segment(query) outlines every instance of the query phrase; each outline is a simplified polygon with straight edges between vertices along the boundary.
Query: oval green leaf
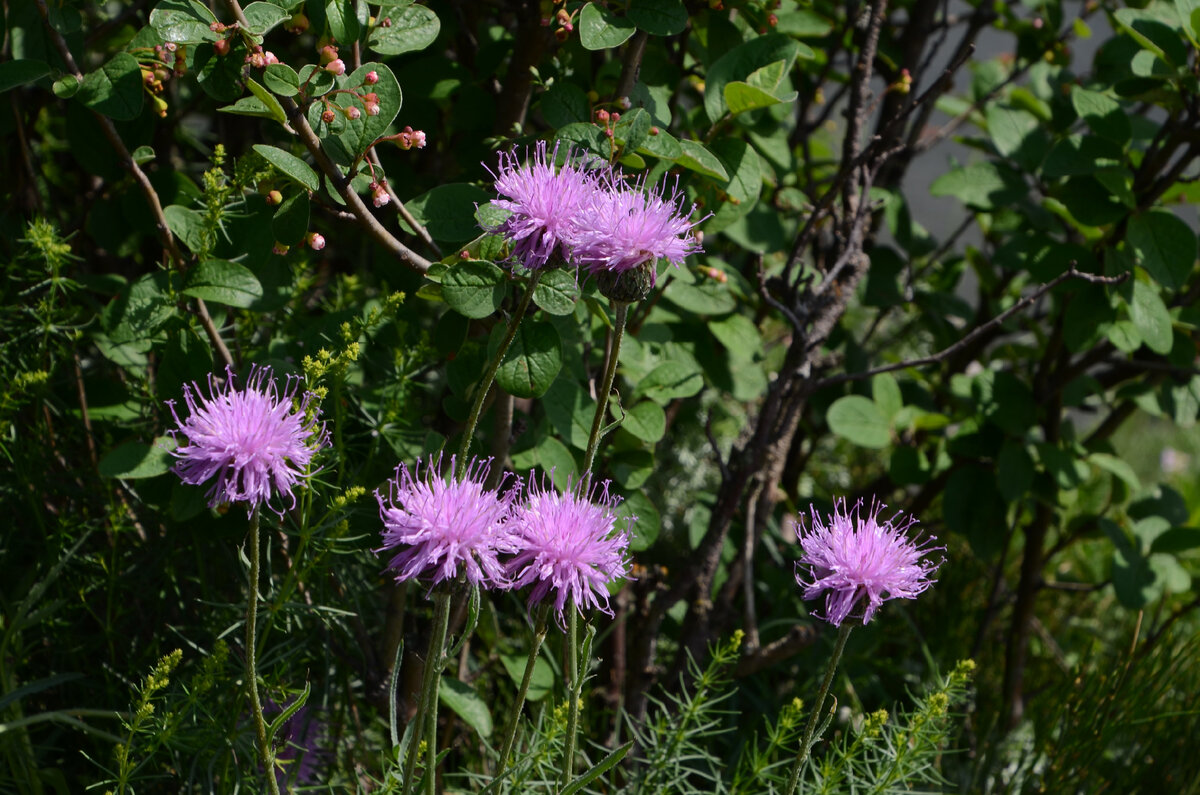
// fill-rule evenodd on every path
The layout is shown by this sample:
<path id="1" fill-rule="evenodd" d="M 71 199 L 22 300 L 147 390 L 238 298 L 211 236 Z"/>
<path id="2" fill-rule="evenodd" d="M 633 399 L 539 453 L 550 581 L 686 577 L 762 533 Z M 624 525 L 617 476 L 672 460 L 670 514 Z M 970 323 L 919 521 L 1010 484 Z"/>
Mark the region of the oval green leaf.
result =
<path id="1" fill-rule="evenodd" d="M 563 362 L 560 337 L 554 326 L 546 322 L 526 322 L 520 324 L 502 363 L 496 374 L 496 384 L 517 398 L 539 398 L 549 389 L 562 367 Z M 496 331 L 503 335 L 503 326 L 497 325 Z"/>
<path id="2" fill-rule="evenodd" d="M 826 420 L 831 430 L 837 435 L 859 446 L 876 449 L 887 448 L 891 440 L 889 424 L 877 404 L 871 400 L 859 395 L 849 395 L 838 399 L 829 408 L 826 414 Z"/>
<path id="3" fill-rule="evenodd" d="M 442 297 L 454 310 L 467 317 L 476 319 L 486 317 L 496 311 L 504 297 L 505 287 L 505 273 L 493 263 L 483 260 L 468 260 L 457 263 L 444 274 L 442 282 Z"/>
<path id="4" fill-rule="evenodd" d="M 188 271 L 185 280 L 183 293 L 190 296 L 231 306 L 242 308 L 248 308 L 264 295 L 262 287 L 254 273 L 244 266 L 230 261 L 213 259 L 205 261 Z"/>

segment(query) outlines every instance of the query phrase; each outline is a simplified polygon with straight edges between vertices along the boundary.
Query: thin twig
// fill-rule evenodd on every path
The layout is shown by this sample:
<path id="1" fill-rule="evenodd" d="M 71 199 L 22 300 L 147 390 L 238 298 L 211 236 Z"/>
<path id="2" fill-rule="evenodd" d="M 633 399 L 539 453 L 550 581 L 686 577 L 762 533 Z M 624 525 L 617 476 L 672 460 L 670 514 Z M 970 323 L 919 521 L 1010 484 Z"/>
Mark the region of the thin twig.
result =
<path id="1" fill-rule="evenodd" d="M 975 329 L 969 334 L 943 350 L 929 356 L 874 368 L 860 372 L 843 374 L 822 379 L 813 386 L 814 391 L 830 386 L 867 379 L 879 374 L 915 367 L 939 363 L 972 344 L 976 340 L 1035 302 L 1051 290 L 1069 279 L 1075 278 L 1097 284 L 1115 285 L 1124 282 L 1130 275 L 1128 271 L 1112 278 L 1078 271 L 1073 267 L 1020 300 L 1011 307 Z"/>

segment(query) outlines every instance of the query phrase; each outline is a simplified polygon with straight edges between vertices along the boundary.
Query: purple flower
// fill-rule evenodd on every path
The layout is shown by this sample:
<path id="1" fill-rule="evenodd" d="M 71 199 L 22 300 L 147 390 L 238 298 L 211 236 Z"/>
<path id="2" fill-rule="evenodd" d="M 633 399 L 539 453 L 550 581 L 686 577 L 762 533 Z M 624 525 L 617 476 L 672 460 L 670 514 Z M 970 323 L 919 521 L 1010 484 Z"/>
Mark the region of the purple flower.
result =
<path id="1" fill-rule="evenodd" d="M 519 164 L 514 150 L 500 155 L 499 173 L 495 175 L 494 188 L 503 197 L 492 202 L 497 206 L 510 211 L 511 215 L 491 231 L 504 235 L 511 242 L 513 255 L 525 268 L 534 269 L 545 267 L 553 258 L 567 259 L 572 242 L 577 235 L 576 224 L 584 205 L 591 201 L 598 188 L 597 172 L 585 171 L 569 162 L 556 170 L 554 163 L 559 151 L 558 144 L 548 156 L 546 143 L 540 140 L 524 164 Z"/>
<path id="2" fill-rule="evenodd" d="M 552 591 L 559 624 L 563 625 L 567 601 L 581 613 L 587 606 L 611 615 L 607 586 L 628 574 L 628 561 L 625 555 L 629 542 L 627 530 L 632 519 L 625 519 L 619 529 L 614 509 L 620 498 L 609 497 L 607 480 L 601 484 L 598 499 L 595 487 L 584 489 L 581 482 L 561 493 L 551 485 L 540 484 L 531 477 L 526 502 L 515 511 L 513 527 L 519 550 L 507 566 L 513 577 L 513 589 L 533 585 L 529 600 L 530 605 L 544 600 Z"/>
<path id="3" fill-rule="evenodd" d="M 227 366 L 225 387 L 217 387 L 210 373 L 206 397 L 197 384 L 183 384 L 183 394 L 189 413 L 185 421 L 178 418 L 174 401 L 166 401 L 178 427 L 168 433 L 185 441 L 172 452 L 179 460 L 173 470 L 185 484 L 198 485 L 214 480 L 208 494 L 210 507 L 233 502 L 246 502 L 250 509 L 266 504 L 275 496 L 287 498 L 295 506 L 294 488 L 306 475 L 315 453 L 328 442 L 327 432 L 314 416 L 307 416 L 312 394 L 305 392 L 294 405 L 301 379 L 289 375 L 282 394 L 268 366 L 254 366 L 243 389 L 236 389 L 233 369 Z"/>
<path id="4" fill-rule="evenodd" d="M 322 745 L 325 735 L 325 724 L 312 714 L 308 706 L 302 706 L 282 724 L 275 738 L 280 747 L 275 756 L 276 765 L 274 773 L 278 784 L 283 791 L 289 782 L 295 785 L 306 785 L 317 784 L 332 755 Z M 264 715 L 269 719 L 285 710 L 269 698 L 264 706 Z"/>
<path id="5" fill-rule="evenodd" d="M 930 537 L 919 541 L 909 539 L 905 532 L 918 521 L 910 516 L 903 519 L 900 512 L 887 521 L 879 521 L 879 512 L 887 506 L 874 501 L 866 519 L 861 516 L 862 500 L 857 502 L 852 511 L 847 509 L 845 498 L 836 502 L 828 526 L 811 506 L 812 525 L 809 533 L 804 533 L 799 522 L 795 522 L 795 531 L 804 552 L 795 571 L 797 583 L 804 587 L 803 597 L 811 600 L 827 590 L 824 620 L 839 627 L 859 602 L 866 600 L 861 622 L 868 623 L 883 601 L 895 598 L 913 599 L 934 584 L 931 576 L 943 561 L 922 559 L 927 552 L 944 548 L 931 545 L 937 539 Z M 802 578 L 806 572 L 811 581 Z"/>
<path id="6" fill-rule="evenodd" d="M 517 487 L 502 493 L 484 488 L 483 484 L 489 474 L 491 459 L 471 459 L 461 479 L 454 477 L 455 458 L 450 459 L 452 477 L 448 480 L 441 475 L 441 456 L 435 461 L 429 461 L 422 476 L 420 461 L 410 470 L 403 464 L 397 467 L 395 479 L 390 480 L 387 498 L 376 492 L 384 527 L 383 544 L 376 552 L 397 552 L 388 564 L 398 582 L 420 577 L 434 584 L 457 577 L 461 570 L 470 584 L 488 587 L 504 586 L 506 582 L 499 555 L 515 551 L 509 521 Z"/>
<path id="7" fill-rule="evenodd" d="M 666 181 L 647 191 L 642 181 L 628 187 L 611 177 L 606 190 L 595 193 L 578 220 L 579 229 L 573 248 L 574 260 L 593 273 L 607 272 L 619 274 L 660 258 L 679 266 L 687 256 L 702 249 L 690 230 L 699 223 L 687 220 L 695 209 L 694 204 L 685 214 L 682 210 L 683 196 L 677 186 L 666 195 Z"/>

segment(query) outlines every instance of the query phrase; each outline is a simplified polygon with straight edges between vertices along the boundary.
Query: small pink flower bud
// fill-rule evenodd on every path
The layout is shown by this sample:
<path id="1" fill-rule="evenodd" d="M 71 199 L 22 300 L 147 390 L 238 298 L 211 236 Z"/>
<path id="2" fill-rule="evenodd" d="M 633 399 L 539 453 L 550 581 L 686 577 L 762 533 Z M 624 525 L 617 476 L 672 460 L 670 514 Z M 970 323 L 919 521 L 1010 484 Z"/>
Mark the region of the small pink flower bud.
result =
<path id="1" fill-rule="evenodd" d="M 560 25 L 568 25 L 571 21 L 571 17 L 569 13 L 564 9 L 560 9 L 556 14 L 556 18 Z"/>
<path id="2" fill-rule="evenodd" d="M 607 110 L 602 109 L 598 109 L 595 114 L 597 122 L 603 123 L 607 123 L 609 121 L 610 115 Z"/>
<path id="3" fill-rule="evenodd" d="M 345 115 L 352 120 L 356 120 L 361 117 L 361 113 L 360 109 L 356 106 L 350 106 L 344 110 Z"/>
<path id="4" fill-rule="evenodd" d="M 773 27 L 777 26 L 778 22 L 778 18 L 776 14 L 772 13 L 768 15 L 767 21 L 769 26 Z"/>
<path id="5" fill-rule="evenodd" d="M 228 54 L 230 50 L 230 43 L 228 39 L 222 39 L 212 44 L 217 55 L 224 56 Z"/>
<path id="6" fill-rule="evenodd" d="M 560 27 L 554 31 L 554 36 L 557 41 L 561 42 L 565 42 L 569 37 L 570 30 L 569 32 L 565 27 Z"/>
<path id="7" fill-rule="evenodd" d="M 652 126 L 649 131 L 650 136 L 656 136 L 660 133 L 658 126 Z"/>
<path id="8" fill-rule="evenodd" d="M 378 116 L 380 112 L 380 108 L 378 103 L 372 102 L 365 103 L 365 108 L 368 116 Z"/>
<path id="9" fill-rule="evenodd" d="M 327 108 L 322 114 L 322 121 L 328 124 L 332 124 L 336 117 L 333 110 Z"/>
<path id="10" fill-rule="evenodd" d="M 173 42 L 169 42 L 164 45 L 164 49 L 168 51 L 174 53 L 177 49 L 177 44 Z"/>
<path id="11" fill-rule="evenodd" d="M 222 23 L 218 21 L 213 21 L 209 26 L 210 31 L 216 33 L 221 33 L 226 30 L 226 26 Z"/>
<path id="12" fill-rule="evenodd" d="M 392 23 L 390 17 L 386 17 L 380 21 L 379 26 L 385 28 L 391 27 Z"/>
<path id="13" fill-rule="evenodd" d="M 338 49 L 333 45 L 325 45 L 319 49 L 320 62 L 322 65 L 326 65 L 338 58 Z"/>
<path id="14" fill-rule="evenodd" d="M 372 192 L 372 198 L 373 204 L 376 208 L 380 208 L 389 203 L 390 197 L 386 190 L 385 185 L 377 182 L 372 182 L 369 187 Z"/>
<path id="15" fill-rule="evenodd" d="M 1032 26 L 1037 30 L 1041 30 L 1044 25 L 1043 19 L 1039 17 L 1035 17 L 1032 21 Z"/>
<path id="16" fill-rule="evenodd" d="M 632 104 L 630 99 L 626 96 L 622 96 L 618 101 L 618 103 L 623 110 L 629 110 Z"/>
<path id="17" fill-rule="evenodd" d="M 379 82 L 379 78 L 378 73 L 373 70 L 368 72 L 364 79 L 364 85 L 373 85 Z"/>
<path id="18" fill-rule="evenodd" d="M 335 75 L 341 75 L 345 73 L 346 69 L 343 59 L 337 58 L 325 65 L 325 69 L 329 72 Z"/>
<path id="19" fill-rule="evenodd" d="M 266 197 L 266 201 L 268 205 L 279 205 L 283 200 L 282 193 L 278 190 L 270 190 Z"/>
<path id="20" fill-rule="evenodd" d="M 272 249 L 272 253 L 277 255 L 282 256 L 287 254 L 289 250 L 289 246 L 276 242 Z"/>
<path id="21" fill-rule="evenodd" d="M 377 94 L 375 92 L 371 92 L 361 96 L 365 104 L 366 103 L 378 103 L 379 101 Z"/>
<path id="22" fill-rule="evenodd" d="M 270 65 L 279 63 L 278 58 L 270 51 L 266 51 L 263 56 L 265 61 L 266 65 Z"/>
<path id="23" fill-rule="evenodd" d="M 614 123 L 618 122 L 620 118 L 620 114 L 615 112 L 611 114 L 611 119 L 613 123 Z"/>
<path id="24" fill-rule="evenodd" d="M 261 53 L 256 52 L 249 55 L 246 59 L 253 68 L 264 68 L 266 64 L 265 56 Z"/>
<path id="25" fill-rule="evenodd" d="M 322 235 L 316 232 L 308 234 L 306 241 L 310 248 L 315 251 L 320 251 L 325 247 L 326 241 Z"/>
<path id="26" fill-rule="evenodd" d="M 426 147 L 426 134 L 422 131 L 417 131 L 412 134 L 415 147 L 417 148 L 422 149 Z"/>

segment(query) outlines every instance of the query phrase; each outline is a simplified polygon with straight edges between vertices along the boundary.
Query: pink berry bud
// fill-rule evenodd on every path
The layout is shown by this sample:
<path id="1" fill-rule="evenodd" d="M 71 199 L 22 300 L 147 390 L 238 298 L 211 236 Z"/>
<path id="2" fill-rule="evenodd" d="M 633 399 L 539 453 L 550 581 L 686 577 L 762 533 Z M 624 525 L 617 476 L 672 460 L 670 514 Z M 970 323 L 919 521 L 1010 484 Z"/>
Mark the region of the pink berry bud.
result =
<path id="1" fill-rule="evenodd" d="M 618 122 L 620 118 L 620 114 L 615 112 L 611 114 L 611 119 L 614 123 Z"/>
<path id="2" fill-rule="evenodd" d="M 266 201 L 268 205 L 279 205 L 283 200 L 282 193 L 278 190 L 272 190 L 267 194 Z"/>
<path id="3" fill-rule="evenodd" d="M 623 110 L 629 110 L 632 105 L 631 100 L 627 96 L 619 97 L 618 103 Z"/>
<path id="4" fill-rule="evenodd" d="M 264 60 L 267 65 L 277 64 L 279 61 L 277 57 L 270 51 L 266 51 L 264 54 Z"/>
<path id="5" fill-rule="evenodd" d="M 598 109 L 595 114 L 597 121 L 603 123 L 607 123 L 611 115 L 604 109 Z"/>
<path id="6" fill-rule="evenodd" d="M 230 43 L 228 39 L 222 39 L 213 43 L 214 51 L 220 56 L 224 56 L 228 54 L 230 50 Z"/>
<path id="7" fill-rule="evenodd" d="M 373 205 L 377 208 L 381 208 L 390 202 L 390 197 L 386 190 L 385 186 L 376 182 L 372 182 L 369 186 L 372 192 Z"/>
<path id="8" fill-rule="evenodd" d="M 414 144 L 417 148 L 422 149 L 426 147 L 426 134 L 422 131 L 415 131 L 413 135 Z"/>
<path id="9" fill-rule="evenodd" d="M 380 27 L 387 28 L 391 26 L 392 24 L 390 17 L 385 17 L 379 22 Z"/>
<path id="10" fill-rule="evenodd" d="M 378 103 L 371 102 L 367 102 L 365 105 L 366 111 L 368 116 L 378 116 L 380 112 L 380 108 Z"/>
<path id="11" fill-rule="evenodd" d="M 309 247 L 315 251 L 320 251 L 325 247 L 326 242 L 323 236 L 315 232 L 308 235 L 307 240 Z"/>
<path id="12" fill-rule="evenodd" d="M 376 93 L 371 92 L 361 96 L 365 104 L 366 103 L 378 103 L 379 99 Z"/>
<path id="13" fill-rule="evenodd" d="M 778 18 L 776 14 L 772 13 L 768 15 L 767 22 L 770 27 L 775 27 L 778 23 Z"/>
<path id="14" fill-rule="evenodd" d="M 325 65 L 325 69 L 329 72 L 335 75 L 341 75 L 345 73 L 346 69 L 345 65 L 341 58 L 337 58 Z"/>
<path id="15" fill-rule="evenodd" d="M 379 82 L 379 78 L 378 73 L 373 70 L 368 72 L 364 79 L 364 85 L 373 85 Z"/>
<path id="16" fill-rule="evenodd" d="M 361 117 L 361 113 L 360 109 L 356 106 L 350 106 L 344 110 L 345 115 L 352 120 L 356 120 Z"/>
<path id="17" fill-rule="evenodd" d="M 336 117 L 333 110 L 327 108 L 322 114 L 322 121 L 328 124 L 332 124 Z"/>
<path id="18" fill-rule="evenodd" d="M 218 21 L 213 21 L 209 26 L 210 31 L 216 33 L 221 33 L 226 30 L 226 26 Z"/>
<path id="19" fill-rule="evenodd" d="M 289 246 L 276 242 L 272 249 L 272 253 L 278 255 L 282 256 L 287 254 L 289 250 Z"/>

